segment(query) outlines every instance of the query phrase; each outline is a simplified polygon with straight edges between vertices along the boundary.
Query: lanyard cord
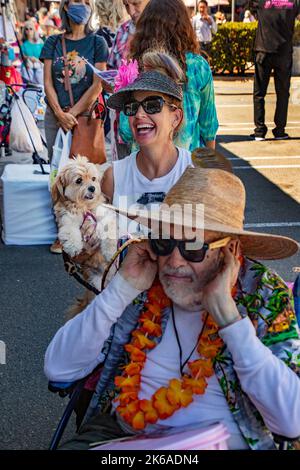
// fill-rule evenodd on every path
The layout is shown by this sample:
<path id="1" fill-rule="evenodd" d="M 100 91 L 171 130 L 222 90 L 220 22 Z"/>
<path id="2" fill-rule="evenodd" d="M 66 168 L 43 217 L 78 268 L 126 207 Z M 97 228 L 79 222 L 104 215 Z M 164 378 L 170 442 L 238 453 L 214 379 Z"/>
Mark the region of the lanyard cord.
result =
<path id="1" fill-rule="evenodd" d="M 195 346 L 183 364 L 182 361 L 182 349 L 179 338 L 178 332 L 175 321 L 174 309 L 173 302 L 171 306 L 172 315 L 172 319 L 176 338 L 179 350 L 180 362 L 180 370 L 182 377 L 184 374 L 183 369 L 189 360 L 196 349 L 198 345 L 204 330 L 206 323 L 208 319 L 208 313 L 206 313 L 206 315 L 200 334 L 198 338 Z"/>

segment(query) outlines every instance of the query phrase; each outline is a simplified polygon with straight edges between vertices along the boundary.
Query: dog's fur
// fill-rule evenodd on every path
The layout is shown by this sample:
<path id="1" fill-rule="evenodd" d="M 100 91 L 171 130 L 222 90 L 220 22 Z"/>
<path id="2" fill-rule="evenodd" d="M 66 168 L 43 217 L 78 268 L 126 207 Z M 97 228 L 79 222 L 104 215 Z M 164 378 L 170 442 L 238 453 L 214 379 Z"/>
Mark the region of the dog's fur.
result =
<path id="1" fill-rule="evenodd" d="M 100 204 L 107 201 L 101 190 L 101 180 L 108 165 L 97 165 L 90 163 L 86 157 L 78 156 L 62 169 L 57 176 L 51 189 L 52 196 L 58 228 L 58 237 L 63 246 L 63 250 L 77 263 L 81 265 L 83 278 L 99 290 L 104 270 L 116 250 L 117 243 L 114 238 L 116 227 L 116 217 L 113 211 L 105 208 Z M 92 213 L 98 222 L 95 228 L 99 244 L 93 248 L 83 239 L 81 227 L 87 213 Z M 88 290 L 83 300 L 79 299 L 76 305 L 70 310 L 69 315 L 73 316 L 81 311 L 92 299 L 94 295 Z M 110 238 L 104 235 L 110 231 Z"/>

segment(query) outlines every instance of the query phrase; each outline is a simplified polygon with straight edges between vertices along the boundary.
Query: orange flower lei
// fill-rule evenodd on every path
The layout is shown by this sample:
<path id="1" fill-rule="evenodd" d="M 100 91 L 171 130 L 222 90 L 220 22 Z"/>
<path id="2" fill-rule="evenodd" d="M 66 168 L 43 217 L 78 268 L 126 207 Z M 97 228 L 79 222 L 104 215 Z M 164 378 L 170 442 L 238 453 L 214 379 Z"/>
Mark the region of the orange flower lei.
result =
<path id="1" fill-rule="evenodd" d="M 187 407 L 193 400 L 193 394 L 199 395 L 204 394 L 207 386 L 206 378 L 213 376 L 213 360 L 223 345 L 223 341 L 218 335 L 218 327 L 208 314 L 204 314 L 204 326 L 197 345 L 197 350 L 202 358 L 187 363 L 191 374 L 185 375 L 180 379 L 170 379 L 168 386 L 159 388 L 152 396 L 150 400 L 138 398 L 141 381 L 141 372 L 145 364 L 147 351 L 155 348 L 156 344 L 151 338 L 157 338 L 162 335 L 161 322 L 161 313 L 164 308 L 171 306 L 171 303 L 157 279 L 148 292 L 148 297 L 141 315 L 139 319 L 140 327 L 132 332 L 131 342 L 125 345 L 125 350 L 130 354 L 130 362 L 124 369 L 123 375 L 115 377 L 115 384 L 121 391 L 115 401 L 120 401 L 117 410 L 124 420 L 136 430 L 143 430 L 148 424 L 155 424 L 158 419 L 166 419 L 171 416 L 182 407 Z"/>

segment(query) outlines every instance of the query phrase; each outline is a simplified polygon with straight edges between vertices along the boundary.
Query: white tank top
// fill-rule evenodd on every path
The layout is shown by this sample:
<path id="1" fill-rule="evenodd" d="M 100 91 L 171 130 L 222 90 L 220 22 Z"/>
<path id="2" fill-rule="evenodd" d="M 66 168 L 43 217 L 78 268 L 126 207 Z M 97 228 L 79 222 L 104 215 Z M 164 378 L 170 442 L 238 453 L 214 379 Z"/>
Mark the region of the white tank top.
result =
<path id="1" fill-rule="evenodd" d="M 166 194 L 177 182 L 188 166 L 192 165 L 191 153 L 187 150 L 182 148 L 178 148 L 178 158 L 176 163 L 169 173 L 161 177 L 150 180 L 139 171 L 136 160 L 138 152 L 134 152 L 126 158 L 113 162 L 114 191 L 113 198 L 113 205 L 121 208 L 127 210 L 132 206 L 137 204 L 149 208 L 162 202 Z M 133 221 L 128 224 L 128 220 L 124 217 L 120 217 L 119 222 L 121 235 L 125 236 L 129 233 L 134 233 L 139 232 L 143 229 Z"/>

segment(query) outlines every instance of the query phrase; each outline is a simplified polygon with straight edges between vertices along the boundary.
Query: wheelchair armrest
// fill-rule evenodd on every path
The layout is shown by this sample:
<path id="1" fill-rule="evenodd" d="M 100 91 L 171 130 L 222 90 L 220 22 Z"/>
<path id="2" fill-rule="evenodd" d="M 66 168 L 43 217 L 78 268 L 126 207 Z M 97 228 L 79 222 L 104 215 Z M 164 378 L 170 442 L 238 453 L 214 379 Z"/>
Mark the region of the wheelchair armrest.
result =
<path id="1" fill-rule="evenodd" d="M 65 397 L 69 395 L 70 395 L 78 383 L 78 381 L 72 382 L 55 382 L 49 381 L 48 384 L 48 390 L 52 392 L 53 393 L 58 393 L 60 397 L 64 398 Z"/>

